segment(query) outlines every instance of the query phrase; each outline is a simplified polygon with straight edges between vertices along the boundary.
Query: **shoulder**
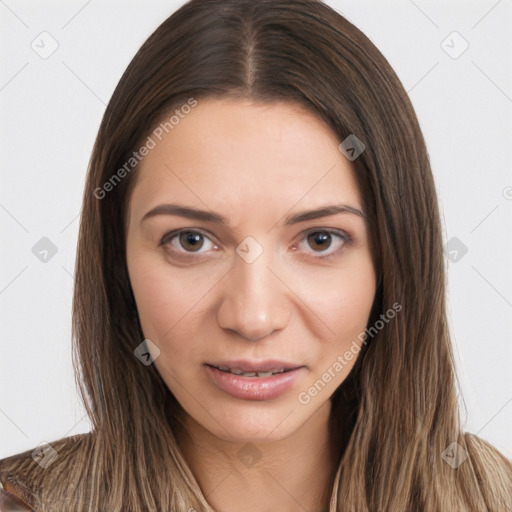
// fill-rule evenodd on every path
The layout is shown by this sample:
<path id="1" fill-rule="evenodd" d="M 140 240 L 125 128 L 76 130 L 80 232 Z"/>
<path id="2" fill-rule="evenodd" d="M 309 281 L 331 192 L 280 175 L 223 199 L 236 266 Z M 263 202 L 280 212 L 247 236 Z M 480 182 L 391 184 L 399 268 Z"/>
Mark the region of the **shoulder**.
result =
<path id="1" fill-rule="evenodd" d="M 0 481 L 0 512 L 9 512 L 13 511 L 22 512 L 33 512 L 33 508 L 24 500 L 21 498 L 20 493 L 17 489 L 10 487 L 4 487 Z"/>
<path id="2" fill-rule="evenodd" d="M 512 479 L 512 461 L 506 457 L 496 448 L 491 444 L 476 435 L 465 432 L 464 436 L 467 447 L 468 454 L 471 458 L 475 469 L 479 469 L 482 470 L 482 478 L 486 472 L 484 469 L 488 467 L 496 470 L 496 472 L 506 478 Z"/>
<path id="3" fill-rule="evenodd" d="M 497 449 L 491 444 L 479 437 L 473 434 L 466 433 L 464 436 L 469 465 L 465 470 L 470 470 L 473 476 L 476 480 L 481 493 L 489 510 L 512 510 L 512 461 L 506 457 Z"/>
<path id="4" fill-rule="evenodd" d="M 37 510 L 45 510 L 43 493 L 51 492 L 59 487 L 65 488 L 67 475 L 78 470 L 76 462 L 87 460 L 87 454 L 91 451 L 94 438 L 94 434 L 90 432 L 58 439 L 49 443 L 45 443 L 31 449 L 0 459 L 0 483 L 3 488 L 3 498 L 0 499 L 11 499 L 12 495 L 18 498 L 32 509 Z M 0 508 L 1 512 L 5 508 Z"/>

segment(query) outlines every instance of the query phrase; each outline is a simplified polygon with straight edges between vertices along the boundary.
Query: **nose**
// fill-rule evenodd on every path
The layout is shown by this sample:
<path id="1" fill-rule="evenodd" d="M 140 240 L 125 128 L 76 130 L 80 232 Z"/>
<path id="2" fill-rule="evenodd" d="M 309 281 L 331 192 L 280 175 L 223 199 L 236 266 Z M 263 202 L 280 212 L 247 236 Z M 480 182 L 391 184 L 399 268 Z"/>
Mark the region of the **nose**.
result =
<path id="1" fill-rule="evenodd" d="M 221 304 L 217 313 L 217 321 L 219 326 L 224 329 L 234 331 L 249 340 L 256 341 L 267 336 L 275 331 L 284 329 L 288 323 L 290 315 L 290 304 L 287 298 L 287 287 L 274 271 L 269 268 L 265 250 L 254 262 L 248 263 L 240 257 L 236 256 L 234 267 L 226 277 Z"/>

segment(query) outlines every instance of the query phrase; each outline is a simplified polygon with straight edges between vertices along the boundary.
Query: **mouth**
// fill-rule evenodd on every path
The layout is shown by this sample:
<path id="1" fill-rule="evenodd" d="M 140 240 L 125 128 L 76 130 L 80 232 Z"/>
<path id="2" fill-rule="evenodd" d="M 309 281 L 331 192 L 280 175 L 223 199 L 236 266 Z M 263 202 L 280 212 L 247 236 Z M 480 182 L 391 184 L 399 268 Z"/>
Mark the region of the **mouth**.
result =
<path id="1" fill-rule="evenodd" d="M 307 367 L 303 365 L 297 365 L 274 360 L 256 363 L 245 361 L 224 361 L 214 364 L 205 362 L 204 367 L 209 380 L 219 389 L 237 399 L 250 400 L 270 400 L 284 394 L 288 390 L 295 386 L 297 381 L 307 373 Z"/>
<path id="2" fill-rule="evenodd" d="M 285 369 L 286 368 L 276 368 L 271 370 L 261 371 L 257 371 L 245 370 L 238 368 L 230 368 L 226 366 L 206 364 L 206 365 L 211 367 L 216 368 L 221 371 L 235 375 L 246 377 L 261 378 L 268 377 L 292 371 L 300 367 L 297 367 Z"/>

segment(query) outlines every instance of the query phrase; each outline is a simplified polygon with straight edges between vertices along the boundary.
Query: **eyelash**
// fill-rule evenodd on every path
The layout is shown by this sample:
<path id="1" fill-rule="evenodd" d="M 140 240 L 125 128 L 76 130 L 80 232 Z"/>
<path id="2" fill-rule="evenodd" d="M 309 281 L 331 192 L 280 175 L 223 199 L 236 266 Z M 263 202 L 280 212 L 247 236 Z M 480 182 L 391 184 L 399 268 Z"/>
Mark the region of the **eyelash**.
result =
<path id="1" fill-rule="evenodd" d="M 341 239 L 344 243 L 338 249 L 325 256 L 319 256 L 316 258 L 325 261 L 337 257 L 341 251 L 343 251 L 344 247 L 352 243 L 352 237 L 345 232 L 331 229 L 314 228 L 305 232 L 301 241 L 306 240 L 309 235 L 320 233 L 325 233 Z M 215 242 L 213 242 L 207 234 L 200 230 L 186 229 L 183 229 L 171 232 L 166 234 L 161 240 L 159 245 L 162 246 L 171 245 L 172 240 L 178 237 L 183 233 L 187 233 L 198 234 L 211 241 L 214 246 L 216 246 Z M 184 251 L 184 253 L 179 251 L 174 250 L 170 252 L 178 253 L 180 257 L 184 257 L 188 259 L 198 259 L 202 253 L 197 253 Z M 327 250 L 331 248 L 330 246 Z"/>

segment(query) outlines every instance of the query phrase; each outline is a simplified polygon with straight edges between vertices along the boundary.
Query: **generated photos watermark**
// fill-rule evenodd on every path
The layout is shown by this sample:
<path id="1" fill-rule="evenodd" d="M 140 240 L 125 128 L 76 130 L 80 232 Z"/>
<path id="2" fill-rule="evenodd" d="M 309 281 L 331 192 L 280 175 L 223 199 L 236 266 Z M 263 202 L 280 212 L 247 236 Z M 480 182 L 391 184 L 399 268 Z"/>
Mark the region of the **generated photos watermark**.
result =
<path id="1" fill-rule="evenodd" d="M 149 339 L 144 339 L 134 350 L 135 356 L 146 366 L 151 365 L 160 354 L 160 350 L 158 346 L 154 342 Z"/>
<path id="2" fill-rule="evenodd" d="M 325 371 L 315 382 L 312 386 L 298 394 L 298 400 L 300 404 L 306 405 L 324 389 L 328 383 L 332 381 L 359 353 L 362 349 L 362 346 L 368 343 L 368 337 L 373 338 L 389 321 L 395 317 L 398 312 L 402 310 L 402 305 L 396 302 L 385 313 L 380 315 L 380 319 L 376 321 L 374 325 L 366 329 L 357 336 L 352 342 L 350 348 L 346 350 L 343 354 L 338 355 L 337 359 Z"/>
<path id="3" fill-rule="evenodd" d="M 112 191 L 121 181 L 128 174 L 134 169 L 143 158 L 149 154 L 149 152 L 157 146 L 158 142 L 162 141 L 164 134 L 167 134 L 175 128 L 198 103 L 196 99 L 191 98 L 184 104 L 175 110 L 173 115 L 158 125 L 147 138 L 145 143 L 136 151 L 134 151 L 132 155 L 104 184 L 93 191 L 93 195 L 100 200 L 106 197 L 107 193 Z"/>

